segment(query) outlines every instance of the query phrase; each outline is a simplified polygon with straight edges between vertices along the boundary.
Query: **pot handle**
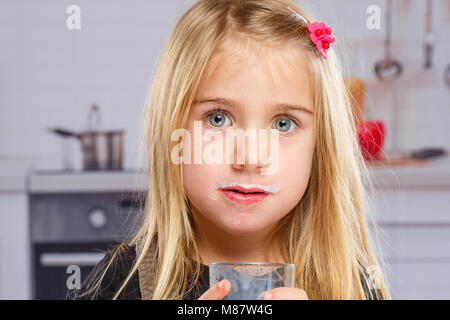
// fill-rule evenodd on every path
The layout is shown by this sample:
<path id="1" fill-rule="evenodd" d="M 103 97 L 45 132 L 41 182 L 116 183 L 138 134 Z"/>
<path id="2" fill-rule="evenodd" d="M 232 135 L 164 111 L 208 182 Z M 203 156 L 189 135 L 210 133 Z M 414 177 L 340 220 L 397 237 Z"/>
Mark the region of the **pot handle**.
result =
<path id="1" fill-rule="evenodd" d="M 96 105 L 92 105 L 88 112 L 87 119 L 87 127 L 89 131 L 91 131 L 98 130 L 100 127 L 100 108 Z M 94 122 L 95 120 L 95 124 Z"/>
<path id="2" fill-rule="evenodd" d="M 65 137 L 73 137 L 78 138 L 78 134 L 72 131 L 66 130 L 68 129 L 58 128 L 48 128 L 48 132 L 49 131 L 55 134 Z"/>

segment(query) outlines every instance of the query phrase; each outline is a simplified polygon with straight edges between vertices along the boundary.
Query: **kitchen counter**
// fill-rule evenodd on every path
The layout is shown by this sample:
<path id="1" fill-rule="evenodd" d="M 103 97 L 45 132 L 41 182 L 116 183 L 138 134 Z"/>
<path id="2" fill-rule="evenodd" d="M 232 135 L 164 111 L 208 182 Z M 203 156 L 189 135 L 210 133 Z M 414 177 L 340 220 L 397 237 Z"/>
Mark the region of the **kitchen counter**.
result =
<path id="1" fill-rule="evenodd" d="M 47 193 L 96 192 L 136 191 L 145 189 L 147 184 L 147 176 L 143 174 L 137 175 L 136 170 L 124 170 L 122 171 L 93 171 L 89 172 L 81 171 L 70 172 L 56 171 L 35 171 L 29 176 L 28 189 L 30 193 Z M 450 188 L 450 157 L 446 156 L 432 160 L 428 165 L 407 167 L 375 168 L 371 168 L 370 172 L 376 189 L 394 189 L 426 187 Z"/>
<path id="2" fill-rule="evenodd" d="M 60 171 L 37 171 L 32 173 L 29 178 L 28 185 L 28 189 L 30 194 L 55 193 L 79 193 L 102 192 L 140 191 L 146 189 L 146 178 L 143 174 L 138 176 L 136 170 L 123 170 L 121 171 L 89 171 L 91 172 L 81 171 L 68 172 Z"/>
<path id="3" fill-rule="evenodd" d="M 378 167 L 370 169 L 372 179 L 376 189 L 394 189 L 425 188 L 450 188 L 450 156 L 448 155 L 430 160 L 430 164 L 404 167 L 390 167 L 382 168 Z"/>

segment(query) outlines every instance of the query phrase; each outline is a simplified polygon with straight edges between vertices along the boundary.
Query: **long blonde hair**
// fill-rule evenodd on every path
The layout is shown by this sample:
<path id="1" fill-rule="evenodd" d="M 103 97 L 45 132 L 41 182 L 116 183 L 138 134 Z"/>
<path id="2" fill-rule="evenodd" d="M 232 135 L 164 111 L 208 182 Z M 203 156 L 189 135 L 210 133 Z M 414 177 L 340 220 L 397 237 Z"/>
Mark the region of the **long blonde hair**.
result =
<path id="1" fill-rule="evenodd" d="M 285 257 L 296 266 L 295 286 L 306 291 L 310 299 L 362 299 L 371 298 L 390 299 L 384 279 L 379 273 L 376 282 L 379 290 L 369 291 L 376 296 L 367 296 L 364 285 L 370 276 L 366 270 L 379 266 L 368 232 L 369 204 L 369 194 L 364 187 L 371 187 L 370 177 L 358 145 L 355 122 L 352 113 L 339 62 L 333 48 L 329 50 L 327 59 L 323 59 L 309 38 L 309 33 L 304 23 L 292 17 L 291 8 L 310 21 L 315 21 L 294 2 L 289 0 L 200 0 L 183 15 L 172 32 L 164 51 L 146 102 L 147 110 L 145 127 L 148 158 L 149 188 L 140 228 L 128 243 L 131 247 L 140 241 L 143 247 L 127 277 L 114 297 L 116 299 L 135 273 L 153 239 L 157 234 L 156 277 L 152 299 L 181 299 L 186 292 L 193 288 L 187 284 L 188 275 L 193 275 L 196 281 L 201 273 L 200 264 L 192 264 L 193 259 L 201 261 L 193 228 L 189 200 L 183 191 L 180 166 L 170 162 L 170 152 L 176 142 L 171 141 L 171 134 L 175 129 L 184 127 L 203 72 L 212 54 L 226 38 L 241 35 L 272 45 L 294 45 L 305 51 L 309 64 L 314 98 L 316 145 L 309 184 L 301 200 L 294 209 L 282 219 L 273 235 L 273 243 L 282 250 Z"/>

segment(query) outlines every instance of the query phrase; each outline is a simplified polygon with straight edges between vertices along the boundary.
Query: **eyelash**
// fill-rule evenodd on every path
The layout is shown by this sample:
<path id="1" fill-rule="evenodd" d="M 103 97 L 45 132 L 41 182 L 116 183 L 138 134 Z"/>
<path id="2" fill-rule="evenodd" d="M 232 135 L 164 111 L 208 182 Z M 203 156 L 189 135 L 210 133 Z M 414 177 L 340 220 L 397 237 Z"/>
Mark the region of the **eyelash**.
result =
<path id="1" fill-rule="evenodd" d="M 218 112 L 223 114 L 229 117 L 230 118 L 231 118 L 230 114 L 226 111 L 219 107 L 216 107 L 207 112 L 207 114 L 202 118 L 204 119 L 208 119 L 208 117 L 212 115 L 214 112 Z"/>
<path id="2" fill-rule="evenodd" d="M 207 112 L 207 114 L 202 118 L 205 119 L 209 119 L 207 118 L 215 112 L 218 112 L 223 114 L 227 116 L 231 119 L 231 115 L 220 107 L 216 107 Z M 287 118 L 293 122 L 296 126 L 296 127 L 300 127 L 300 123 L 298 120 L 291 116 L 287 114 L 280 114 L 275 117 L 276 118 L 282 116 L 286 117 Z"/>

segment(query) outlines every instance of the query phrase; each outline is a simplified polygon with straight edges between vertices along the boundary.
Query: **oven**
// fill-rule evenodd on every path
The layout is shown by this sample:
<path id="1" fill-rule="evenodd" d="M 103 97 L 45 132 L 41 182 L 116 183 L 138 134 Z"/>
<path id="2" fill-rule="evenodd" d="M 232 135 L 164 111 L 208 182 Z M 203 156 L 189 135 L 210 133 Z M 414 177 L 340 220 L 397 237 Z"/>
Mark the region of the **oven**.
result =
<path id="1" fill-rule="evenodd" d="M 32 263 L 32 299 L 63 299 L 70 298 L 70 294 L 81 285 L 97 263 L 104 257 L 105 251 L 135 233 L 134 224 L 138 208 L 136 198 L 132 195 L 119 192 L 108 192 L 106 193 L 35 193 L 30 195 L 30 219 Z"/>

